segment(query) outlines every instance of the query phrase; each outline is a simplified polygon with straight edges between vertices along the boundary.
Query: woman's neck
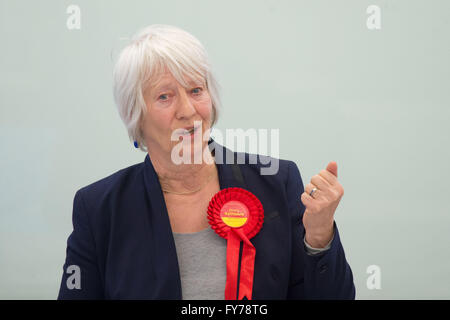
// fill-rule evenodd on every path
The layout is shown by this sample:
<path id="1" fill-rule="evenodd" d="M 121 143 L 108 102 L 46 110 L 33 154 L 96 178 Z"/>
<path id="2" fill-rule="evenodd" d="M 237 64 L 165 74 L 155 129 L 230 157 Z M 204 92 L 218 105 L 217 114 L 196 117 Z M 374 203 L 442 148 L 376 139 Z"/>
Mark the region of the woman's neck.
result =
<path id="1" fill-rule="evenodd" d="M 170 157 L 170 154 L 152 153 L 149 150 L 149 154 L 153 166 L 159 179 L 163 191 L 166 191 L 176 193 L 184 193 L 196 190 L 197 189 L 209 181 L 213 176 L 217 174 L 217 170 L 213 156 L 210 152 L 205 154 L 208 159 L 202 159 L 201 164 L 185 164 L 183 163 L 178 165 L 173 162 Z"/>

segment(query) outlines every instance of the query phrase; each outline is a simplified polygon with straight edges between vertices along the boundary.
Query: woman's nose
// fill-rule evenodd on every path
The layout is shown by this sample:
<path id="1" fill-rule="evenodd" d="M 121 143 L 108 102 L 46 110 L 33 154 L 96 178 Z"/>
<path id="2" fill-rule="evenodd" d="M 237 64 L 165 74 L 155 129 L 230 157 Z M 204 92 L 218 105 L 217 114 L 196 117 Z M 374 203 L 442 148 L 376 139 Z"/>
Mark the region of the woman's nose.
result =
<path id="1" fill-rule="evenodd" d="M 190 118 L 196 113 L 196 109 L 195 108 L 191 102 L 187 94 L 184 89 L 180 90 L 179 97 L 180 95 L 179 103 L 178 103 L 176 115 L 178 119 L 185 118 L 189 119 Z"/>

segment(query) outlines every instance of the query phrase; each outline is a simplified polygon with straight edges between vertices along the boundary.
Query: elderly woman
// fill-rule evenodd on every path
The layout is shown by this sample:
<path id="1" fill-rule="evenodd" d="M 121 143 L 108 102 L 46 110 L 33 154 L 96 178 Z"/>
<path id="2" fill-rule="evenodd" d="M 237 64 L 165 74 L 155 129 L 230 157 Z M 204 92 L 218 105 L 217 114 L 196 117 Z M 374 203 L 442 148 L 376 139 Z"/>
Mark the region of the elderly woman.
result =
<path id="1" fill-rule="evenodd" d="M 217 85 L 204 48 L 196 38 L 179 28 L 165 25 L 152 25 L 140 31 L 122 51 L 114 68 L 114 98 L 134 146 L 147 153 L 143 162 L 121 170 L 76 192 L 73 205 L 73 231 L 67 240 L 67 252 L 58 299 L 354 299 L 355 291 L 352 272 L 347 262 L 334 218 L 334 213 L 344 191 L 337 179 L 337 164 L 333 161 L 304 187 L 297 165 L 293 161 L 279 160 L 279 170 L 273 175 L 260 174 L 262 163 L 249 164 L 249 154 L 234 152 L 211 139 L 208 134 L 217 119 L 220 103 Z M 246 163 L 235 164 L 238 153 L 245 156 Z M 219 202 L 227 196 L 234 195 L 229 202 Z M 245 235 L 244 226 L 252 232 Z M 225 205 L 231 205 L 231 209 L 223 210 Z"/>

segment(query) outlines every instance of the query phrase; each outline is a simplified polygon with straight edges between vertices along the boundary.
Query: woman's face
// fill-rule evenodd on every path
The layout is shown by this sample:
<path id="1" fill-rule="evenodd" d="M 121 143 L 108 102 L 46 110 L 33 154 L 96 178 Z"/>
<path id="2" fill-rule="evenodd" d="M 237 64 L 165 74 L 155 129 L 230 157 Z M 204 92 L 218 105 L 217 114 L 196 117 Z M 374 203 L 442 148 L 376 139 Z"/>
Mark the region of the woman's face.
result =
<path id="1" fill-rule="evenodd" d="M 184 79 L 189 83 L 189 87 L 186 89 L 173 77 L 171 73 L 166 71 L 155 85 L 144 90 L 144 98 L 147 108 L 147 112 L 143 120 L 142 127 L 144 136 L 148 149 L 154 152 L 161 152 L 166 155 L 171 154 L 173 147 L 180 143 L 190 143 L 192 147 L 194 144 L 193 136 L 189 134 L 179 138 L 177 141 L 172 141 L 172 135 L 176 130 L 181 131 L 185 128 L 194 126 L 194 121 L 201 121 L 201 131 L 196 131 L 195 135 L 195 139 L 203 139 L 204 134 L 210 129 L 210 125 L 212 109 L 212 102 L 205 83 L 196 83 L 190 79 Z M 207 146 L 207 139 L 201 142 L 201 151 Z M 191 148 L 193 154 L 193 148 Z"/>

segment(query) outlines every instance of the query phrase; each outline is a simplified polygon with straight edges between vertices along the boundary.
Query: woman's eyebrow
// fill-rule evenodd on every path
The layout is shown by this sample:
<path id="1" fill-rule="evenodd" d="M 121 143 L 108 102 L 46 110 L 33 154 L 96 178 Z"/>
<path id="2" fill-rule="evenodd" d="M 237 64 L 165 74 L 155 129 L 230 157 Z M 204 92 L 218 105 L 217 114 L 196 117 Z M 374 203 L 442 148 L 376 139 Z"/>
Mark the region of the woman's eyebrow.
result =
<path id="1" fill-rule="evenodd" d="M 203 85 L 203 82 L 199 80 L 192 80 L 187 83 L 194 86 L 199 85 Z"/>
<path id="2" fill-rule="evenodd" d="M 172 84 L 170 83 L 165 83 L 158 85 L 154 90 L 155 92 L 159 92 L 168 88 L 171 88 L 172 86 Z M 188 81 L 188 85 L 195 86 L 203 86 L 204 84 L 200 81 L 196 81 L 190 80 L 192 81 Z"/>
<path id="3" fill-rule="evenodd" d="M 171 85 L 170 83 L 165 83 L 167 84 L 162 84 L 156 87 L 155 90 L 156 91 L 160 91 L 165 89 L 172 86 Z"/>

